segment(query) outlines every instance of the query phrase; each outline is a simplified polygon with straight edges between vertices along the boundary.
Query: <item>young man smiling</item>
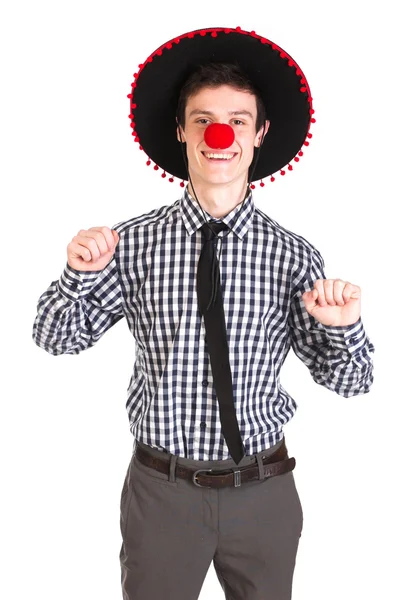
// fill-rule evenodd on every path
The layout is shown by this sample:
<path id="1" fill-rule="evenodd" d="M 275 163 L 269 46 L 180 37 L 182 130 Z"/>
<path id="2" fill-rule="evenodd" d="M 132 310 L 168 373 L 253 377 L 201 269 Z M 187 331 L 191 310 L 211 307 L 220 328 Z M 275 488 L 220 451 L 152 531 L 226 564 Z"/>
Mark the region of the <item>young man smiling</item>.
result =
<path id="1" fill-rule="evenodd" d="M 212 560 L 227 600 L 289 600 L 304 514 L 293 476 L 295 458 L 288 455 L 283 428 L 296 412 L 295 399 L 280 385 L 279 372 L 290 349 L 306 364 L 315 382 L 345 397 L 368 393 L 373 380 L 372 344 L 365 334 L 360 315 L 360 288 L 346 281 L 325 279 L 323 257 L 309 241 L 283 227 L 254 206 L 253 183 L 297 164 L 308 144 L 310 124 L 314 121 L 311 93 L 303 71 L 285 51 L 258 34 L 225 28 L 214 28 L 185 34 L 160 46 L 138 69 L 129 96 L 132 134 L 157 173 L 173 182 L 176 177 L 188 182 L 180 200 L 113 226 L 80 230 L 67 247 L 68 260 L 60 279 L 52 283 L 39 300 L 33 335 L 35 342 L 51 354 L 76 354 L 94 345 L 108 329 L 125 316 L 136 343 L 136 360 L 128 387 L 126 407 L 135 444 L 121 493 L 120 512 L 122 543 L 120 554 L 123 600 L 190 600 L 197 598 Z"/>
<path id="2" fill-rule="evenodd" d="M 212 64 L 201 70 L 202 78 L 208 76 L 209 80 L 221 81 L 228 80 L 229 84 L 216 84 L 212 87 L 202 87 L 187 98 L 183 119 L 178 128 L 177 134 L 179 141 L 186 143 L 186 148 L 190 178 L 189 191 L 193 197 L 193 185 L 204 209 L 211 215 L 218 218 L 227 214 L 236 206 L 241 203 L 248 185 L 248 172 L 254 156 L 254 147 L 259 147 L 263 137 L 268 131 L 269 121 L 265 120 L 261 127 L 258 119 L 257 99 L 253 90 L 249 90 L 239 70 L 229 66 Z M 234 142 L 230 147 L 223 150 L 208 148 L 204 138 L 205 129 L 212 123 L 227 123 L 233 128 L 235 136 Z M 201 84 L 201 76 L 197 80 L 192 78 L 187 87 L 196 89 Z M 244 89 L 237 89 L 238 85 L 242 85 Z"/>

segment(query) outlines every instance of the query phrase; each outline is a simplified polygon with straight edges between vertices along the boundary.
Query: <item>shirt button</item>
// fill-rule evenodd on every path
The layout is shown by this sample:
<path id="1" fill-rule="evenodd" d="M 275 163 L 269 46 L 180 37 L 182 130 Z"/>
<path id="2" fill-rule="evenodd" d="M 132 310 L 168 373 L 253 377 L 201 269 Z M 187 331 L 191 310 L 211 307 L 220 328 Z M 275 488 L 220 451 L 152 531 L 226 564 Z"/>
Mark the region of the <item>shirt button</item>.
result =
<path id="1" fill-rule="evenodd" d="M 205 422 L 201 422 L 200 425 L 200 429 L 205 430 L 206 428 L 206 424 Z"/>
<path id="2" fill-rule="evenodd" d="M 205 388 L 208 384 L 208 381 L 207 380 L 203 380 L 202 383 L 202 384 Z"/>
<path id="3" fill-rule="evenodd" d="M 357 338 L 353 336 L 353 337 L 350 338 L 351 343 L 352 342 L 356 342 L 357 340 Z"/>

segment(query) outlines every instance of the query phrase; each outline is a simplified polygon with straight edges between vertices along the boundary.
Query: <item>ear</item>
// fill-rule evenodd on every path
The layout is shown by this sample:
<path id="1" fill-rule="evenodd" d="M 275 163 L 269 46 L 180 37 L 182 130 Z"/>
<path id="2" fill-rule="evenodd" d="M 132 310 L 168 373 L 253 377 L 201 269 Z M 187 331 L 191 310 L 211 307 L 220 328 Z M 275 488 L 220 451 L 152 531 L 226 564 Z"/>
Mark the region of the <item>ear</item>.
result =
<path id="1" fill-rule="evenodd" d="M 186 142 L 186 140 L 183 128 L 182 129 L 181 125 L 177 124 L 176 134 L 177 136 L 178 141 L 184 143 Z"/>
<path id="2" fill-rule="evenodd" d="M 271 121 L 267 120 L 266 119 L 264 129 L 262 126 L 261 128 L 257 134 L 255 140 L 255 147 L 260 147 L 262 144 L 269 128 L 270 122 Z"/>

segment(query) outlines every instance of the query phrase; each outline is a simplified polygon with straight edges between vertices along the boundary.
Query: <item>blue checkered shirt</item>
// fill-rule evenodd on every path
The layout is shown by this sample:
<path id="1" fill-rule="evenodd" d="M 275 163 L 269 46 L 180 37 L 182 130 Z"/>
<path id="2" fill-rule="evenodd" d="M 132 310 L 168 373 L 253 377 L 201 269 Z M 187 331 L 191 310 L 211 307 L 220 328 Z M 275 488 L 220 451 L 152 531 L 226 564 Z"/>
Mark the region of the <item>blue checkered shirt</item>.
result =
<path id="1" fill-rule="evenodd" d="M 179 200 L 113 226 L 121 236 L 114 255 L 103 271 L 85 272 L 72 269 L 67 262 L 59 279 L 52 282 L 39 299 L 32 334 L 35 343 L 52 355 L 77 354 L 93 346 L 109 328 L 125 317 L 135 341 L 136 354 L 127 392 L 126 406 L 131 431 L 135 439 L 153 447 L 195 460 L 222 460 L 230 457 L 221 429 L 218 403 L 214 386 L 203 321 L 198 310 L 196 288 L 196 272 L 202 245 L 200 228 L 204 221 L 203 211 L 185 188 Z M 325 326 L 307 313 L 302 300 L 303 291 L 312 290 L 316 279 L 325 279 L 323 258 L 318 250 L 303 237 L 286 229 L 256 207 L 251 193 L 246 199 L 240 217 L 236 220 L 241 203 L 220 220 L 205 212 L 207 219 L 224 222 L 233 229 L 221 243 L 220 272 L 235 403 L 241 435 L 248 455 L 258 453 L 283 439 L 285 424 L 293 417 L 297 407 L 295 400 L 280 383 L 280 370 L 291 348 L 309 370 L 314 381 L 344 397 L 368 393 L 373 381 L 373 346 L 366 334 L 361 318 L 354 324 L 341 327 Z"/>

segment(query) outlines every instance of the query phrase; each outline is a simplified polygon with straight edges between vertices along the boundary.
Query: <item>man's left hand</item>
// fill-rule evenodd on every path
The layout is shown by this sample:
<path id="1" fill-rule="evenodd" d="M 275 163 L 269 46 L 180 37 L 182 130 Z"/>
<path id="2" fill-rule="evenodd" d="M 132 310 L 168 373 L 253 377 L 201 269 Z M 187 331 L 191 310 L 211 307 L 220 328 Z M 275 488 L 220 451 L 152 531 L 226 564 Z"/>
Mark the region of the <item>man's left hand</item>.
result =
<path id="1" fill-rule="evenodd" d="M 302 298 L 307 312 L 324 325 L 331 326 L 344 326 L 353 324 L 358 321 L 361 313 L 361 290 L 359 286 L 350 283 L 339 279 L 319 279 L 314 282 L 314 289 L 303 293 Z"/>

